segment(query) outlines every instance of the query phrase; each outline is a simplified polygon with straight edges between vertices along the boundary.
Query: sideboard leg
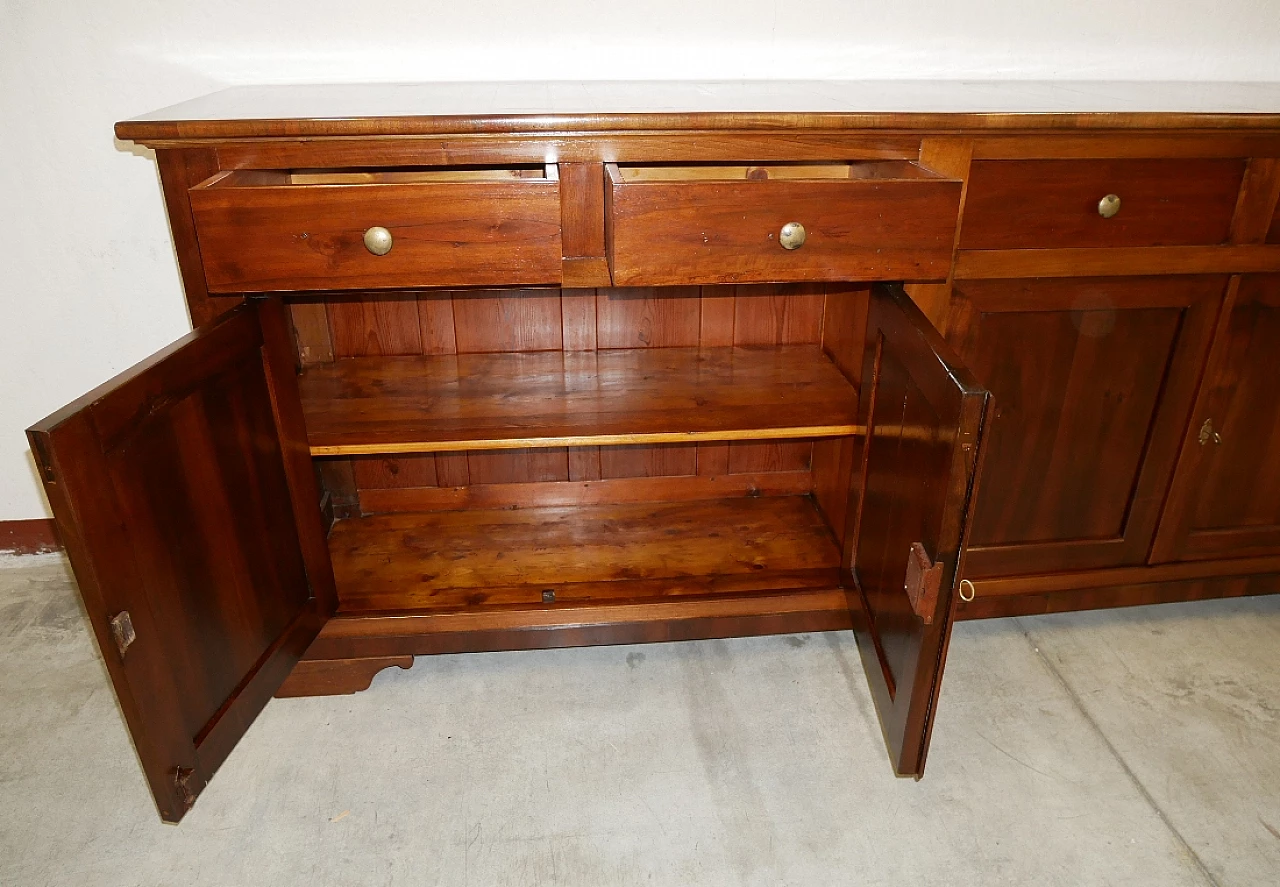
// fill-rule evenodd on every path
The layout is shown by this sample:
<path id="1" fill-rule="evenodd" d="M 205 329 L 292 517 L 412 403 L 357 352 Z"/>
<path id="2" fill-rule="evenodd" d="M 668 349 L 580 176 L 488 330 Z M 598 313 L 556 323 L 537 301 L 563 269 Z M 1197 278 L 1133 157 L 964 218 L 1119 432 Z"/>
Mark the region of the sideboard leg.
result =
<path id="1" fill-rule="evenodd" d="M 413 656 L 405 656 L 320 660 L 305 660 L 298 662 L 284 683 L 275 694 L 277 698 L 351 694 L 368 689 L 375 675 L 383 669 L 395 666 L 406 670 L 413 665 Z"/>

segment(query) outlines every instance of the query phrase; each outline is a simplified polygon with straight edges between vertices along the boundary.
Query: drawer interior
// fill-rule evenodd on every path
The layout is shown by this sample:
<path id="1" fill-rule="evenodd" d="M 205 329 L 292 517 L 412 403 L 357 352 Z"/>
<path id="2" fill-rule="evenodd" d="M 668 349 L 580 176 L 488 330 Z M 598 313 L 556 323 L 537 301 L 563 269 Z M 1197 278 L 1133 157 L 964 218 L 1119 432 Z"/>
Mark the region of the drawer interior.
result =
<path id="1" fill-rule="evenodd" d="M 825 181 L 876 179 L 881 180 L 923 180 L 942 179 L 940 175 L 913 162 L 900 160 L 870 160 L 872 161 L 752 164 L 611 164 L 607 166 L 614 183 L 629 183 L 696 181 Z"/>
<path id="2" fill-rule="evenodd" d="M 192 190 L 289 186 L 442 184 L 455 183 L 553 182 L 558 180 L 557 164 L 539 164 L 500 167 L 478 166 L 438 167 L 288 169 L 284 170 L 222 170 L 196 186 Z"/>

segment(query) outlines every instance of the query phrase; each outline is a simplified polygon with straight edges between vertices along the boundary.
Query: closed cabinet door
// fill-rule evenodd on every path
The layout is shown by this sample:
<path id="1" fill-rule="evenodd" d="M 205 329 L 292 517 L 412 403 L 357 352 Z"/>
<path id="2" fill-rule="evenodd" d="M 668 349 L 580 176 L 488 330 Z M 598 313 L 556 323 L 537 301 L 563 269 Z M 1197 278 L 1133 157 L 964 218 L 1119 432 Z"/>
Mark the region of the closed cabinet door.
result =
<path id="1" fill-rule="evenodd" d="M 994 401 L 981 494 L 976 506 L 965 573 L 971 577 L 1021 575 L 1142 564 L 1147 560 L 1228 279 L 1222 276 L 958 281 L 948 322 L 948 339 Z"/>
<path id="2" fill-rule="evenodd" d="M 1182 451 L 1152 558 L 1157 562 L 1280 555 L 1280 274 L 1242 277 L 1228 297 L 1204 383 L 1182 443 Z"/>

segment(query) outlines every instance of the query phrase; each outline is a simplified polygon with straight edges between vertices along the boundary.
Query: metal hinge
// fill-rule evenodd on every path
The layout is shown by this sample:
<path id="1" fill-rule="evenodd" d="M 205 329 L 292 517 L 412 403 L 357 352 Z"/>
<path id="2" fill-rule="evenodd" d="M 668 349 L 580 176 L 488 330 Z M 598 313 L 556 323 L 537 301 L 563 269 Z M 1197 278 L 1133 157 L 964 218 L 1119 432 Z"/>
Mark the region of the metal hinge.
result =
<path id="1" fill-rule="evenodd" d="M 1220 434 L 1214 430 L 1212 423 L 1212 418 L 1207 418 L 1199 430 L 1198 441 L 1202 447 L 1207 443 L 1221 444 L 1222 438 Z"/>
<path id="2" fill-rule="evenodd" d="M 136 634 L 129 611 L 125 610 L 110 619 L 111 631 L 121 658 L 123 658 L 127 649 L 136 639 Z"/>

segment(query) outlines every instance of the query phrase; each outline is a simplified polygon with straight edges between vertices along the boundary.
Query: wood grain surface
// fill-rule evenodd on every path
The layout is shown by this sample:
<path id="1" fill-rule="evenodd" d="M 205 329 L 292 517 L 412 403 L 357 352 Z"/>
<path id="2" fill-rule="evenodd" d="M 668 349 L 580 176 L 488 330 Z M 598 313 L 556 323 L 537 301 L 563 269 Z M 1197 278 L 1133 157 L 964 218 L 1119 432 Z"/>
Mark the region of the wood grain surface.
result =
<path id="1" fill-rule="evenodd" d="M 702 501 L 380 515 L 338 522 L 330 535 L 342 612 L 401 610 L 464 610 L 494 606 L 638 599 L 789 588 L 830 587 L 838 581 L 840 548 L 808 497 L 793 496 Z"/>
<path id="2" fill-rule="evenodd" d="M 209 292 L 299 291 L 323 289 L 544 284 L 560 282 L 562 270 L 559 181 L 514 178 L 504 182 L 447 182 L 339 184 L 289 184 L 269 175 L 235 172 L 218 175 L 190 190 L 189 197 Z M 363 243 L 367 228 L 385 227 L 394 238 L 390 253 L 375 256 Z"/>
<path id="3" fill-rule="evenodd" d="M 661 167 L 663 177 L 632 178 L 612 163 L 606 205 L 606 235 L 613 281 L 618 286 L 841 280 L 945 280 L 950 270 L 961 183 L 938 176 L 907 176 L 899 172 L 834 179 L 701 179 L 682 174 L 681 168 Z M 779 230 L 791 221 L 803 224 L 807 237 L 800 248 L 784 249 L 779 243 Z M 896 172 L 901 164 L 884 162 Z"/>
<path id="4" fill-rule="evenodd" d="M 1146 159 L 1142 160 L 1067 160 L 975 161 L 970 168 L 964 222 L 958 245 L 963 249 L 999 249 L 1211 245 L 1227 242 L 1246 163 L 1239 159 Z M 1103 218 L 1098 211 L 1099 200 L 1112 193 L 1121 199 L 1120 211 L 1111 218 Z"/>
<path id="5" fill-rule="evenodd" d="M 302 377 L 300 385 L 313 455 L 424 452 L 488 449 L 838 436 L 855 432 L 856 391 L 816 346 L 619 349 L 590 352 L 543 352 L 346 360 L 310 368 Z"/>

